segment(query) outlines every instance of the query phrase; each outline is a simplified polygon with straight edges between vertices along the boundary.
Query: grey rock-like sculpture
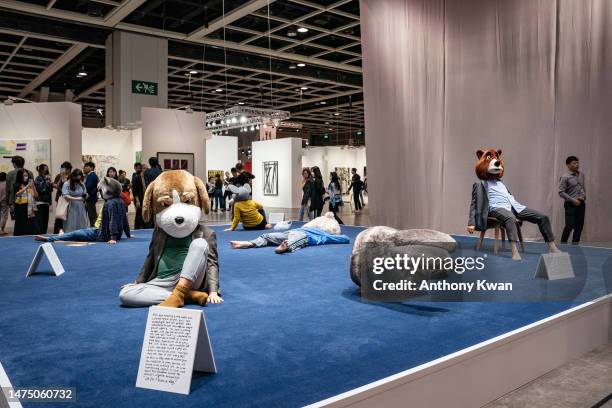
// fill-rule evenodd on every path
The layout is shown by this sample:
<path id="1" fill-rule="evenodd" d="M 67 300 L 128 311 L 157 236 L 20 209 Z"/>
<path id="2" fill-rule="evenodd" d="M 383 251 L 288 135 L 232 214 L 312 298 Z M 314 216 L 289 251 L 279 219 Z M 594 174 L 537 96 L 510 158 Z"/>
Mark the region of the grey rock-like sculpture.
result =
<path id="1" fill-rule="evenodd" d="M 405 254 L 411 257 L 425 257 L 446 258 L 456 249 L 457 243 L 450 235 L 438 231 L 426 229 L 417 229 L 399 230 L 384 226 L 378 226 L 364 230 L 356 237 L 351 254 L 350 271 L 351 278 L 355 284 L 361 286 L 361 272 L 371 258 L 376 254 L 392 257 Z M 418 281 L 425 279 L 434 279 L 446 277 L 446 271 L 433 269 L 420 268 L 413 274 L 405 276 L 407 279 Z"/>

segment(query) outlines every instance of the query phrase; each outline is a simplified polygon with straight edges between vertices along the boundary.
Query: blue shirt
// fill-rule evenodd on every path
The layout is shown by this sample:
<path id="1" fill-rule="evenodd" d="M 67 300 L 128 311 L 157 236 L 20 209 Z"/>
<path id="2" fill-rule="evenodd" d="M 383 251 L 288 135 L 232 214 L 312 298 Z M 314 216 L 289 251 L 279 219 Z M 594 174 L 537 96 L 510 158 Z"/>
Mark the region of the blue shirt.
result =
<path id="1" fill-rule="evenodd" d="M 302 227 L 297 229 L 306 233 L 308 240 L 308 245 L 312 246 L 330 244 L 345 244 L 350 242 L 349 237 L 344 235 L 336 235 L 328 233 L 316 228 Z"/>
<path id="2" fill-rule="evenodd" d="M 513 209 L 518 213 L 522 212 L 526 207 L 516 201 L 514 197 L 507 189 L 503 182 L 488 180 L 487 183 L 488 188 L 487 188 L 489 207 L 489 211 L 499 208 L 505 209 L 509 211 Z"/>

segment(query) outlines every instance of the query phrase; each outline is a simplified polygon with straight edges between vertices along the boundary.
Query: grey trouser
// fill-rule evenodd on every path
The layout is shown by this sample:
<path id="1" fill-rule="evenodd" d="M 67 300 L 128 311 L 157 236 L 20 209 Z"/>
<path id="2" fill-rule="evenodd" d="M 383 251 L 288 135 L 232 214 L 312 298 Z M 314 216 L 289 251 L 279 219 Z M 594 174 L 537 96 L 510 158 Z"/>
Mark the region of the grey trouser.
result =
<path id="1" fill-rule="evenodd" d="M 119 294 L 121 305 L 129 307 L 144 307 L 158 304 L 167 299 L 181 278 L 185 278 L 189 280 L 193 283 L 192 287 L 197 288 L 201 287 L 207 268 L 207 260 L 209 248 L 206 240 L 202 238 L 198 238 L 193 240 L 189 247 L 188 253 L 183 264 L 181 273 L 163 279 L 155 278 L 148 282 L 136 284 L 129 284 L 123 287 Z"/>
<path id="2" fill-rule="evenodd" d="M 0 231 L 4 231 L 8 219 L 9 211 L 9 207 L 7 203 L 5 202 L 0 202 Z"/>
<path id="3" fill-rule="evenodd" d="M 277 246 L 287 239 L 288 243 L 289 251 L 292 252 L 298 249 L 308 246 L 308 239 L 305 232 L 298 230 L 287 230 L 289 231 L 267 233 L 260 236 L 255 239 L 250 241 L 252 243 L 257 247 L 264 247 L 270 245 Z"/>
<path id="4" fill-rule="evenodd" d="M 526 208 L 519 213 L 501 208 L 497 208 L 490 211 L 489 216 L 494 217 L 504 225 L 509 241 L 519 241 L 517 229 L 516 220 L 526 221 L 537 224 L 545 242 L 552 242 L 555 240 L 548 216 L 530 208 Z"/>

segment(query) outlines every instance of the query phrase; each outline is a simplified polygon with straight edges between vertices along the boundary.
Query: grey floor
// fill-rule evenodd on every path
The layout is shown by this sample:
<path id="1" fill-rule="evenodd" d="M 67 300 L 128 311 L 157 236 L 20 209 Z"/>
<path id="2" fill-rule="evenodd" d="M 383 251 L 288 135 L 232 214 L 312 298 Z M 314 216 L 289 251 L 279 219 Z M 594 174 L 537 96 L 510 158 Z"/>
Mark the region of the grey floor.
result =
<path id="1" fill-rule="evenodd" d="M 559 368 L 552 371 L 485 406 L 485 408 L 589 408 L 594 406 L 612 393 L 612 341 L 606 345 L 582 356 Z M 612 400 L 597 407 L 612 407 Z"/>
<path id="2" fill-rule="evenodd" d="M 607 345 L 583 356 L 549 373 L 487 405 L 486 408 L 590 408 L 612 393 L 612 342 Z M 367 205 L 360 215 L 352 212 L 350 206 L 346 205 L 341 211 L 339 215 L 346 225 L 371 226 Z M 229 212 L 210 212 L 208 216 L 209 223 L 213 225 L 227 224 L 231 222 Z M 299 211 L 295 209 L 271 208 L 266 208 L 266 212 L 281 212 L 285 214 L 285 219 L 294 220 L 298 218 Z M 134 214 L 132 208 L 129 213 L 130 225 L 133 225 Z M 610 243 L 595 243 L 596 246 L 612 247 Z M 12 222 L 8 221 L 7 232 L 12 233 Z M 600 407 L 612 408 L 612 400 Z M 50 232 L 53 227 L 53 213 L 50 217 Z"/>

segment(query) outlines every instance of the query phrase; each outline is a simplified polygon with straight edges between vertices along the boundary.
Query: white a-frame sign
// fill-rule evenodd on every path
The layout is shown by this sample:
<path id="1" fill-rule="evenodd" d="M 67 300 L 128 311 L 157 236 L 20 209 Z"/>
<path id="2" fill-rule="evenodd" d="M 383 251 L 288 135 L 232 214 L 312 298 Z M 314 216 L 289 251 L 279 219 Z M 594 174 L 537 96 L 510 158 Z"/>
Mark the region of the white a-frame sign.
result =
<path id="1" fill-rule="evenodd" d="M 136 384 L 137 387 L 189 395 L 193 371 L 216 373 L 217 371 L 204 316 L 202 310 L 170 308 L 157 306 L 152 306 L 149 310 Z"/>
<path id="2" fill-rule="evenodd" d="M 40 245 L 36 252 L 29 268 L 27 272 L 26 277 L 35 274 L 42 259 L 43 255 L 47 258 L 52 268 L 55 275 L 59 276 L 65 272 L 65 271 L 51 243 L 45 243 Z"/>

